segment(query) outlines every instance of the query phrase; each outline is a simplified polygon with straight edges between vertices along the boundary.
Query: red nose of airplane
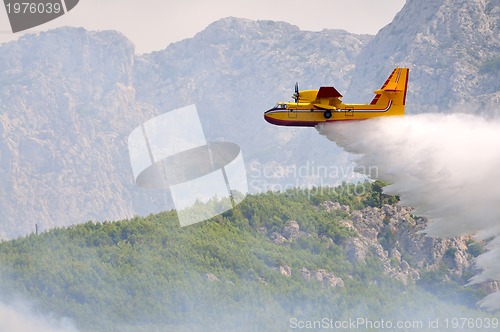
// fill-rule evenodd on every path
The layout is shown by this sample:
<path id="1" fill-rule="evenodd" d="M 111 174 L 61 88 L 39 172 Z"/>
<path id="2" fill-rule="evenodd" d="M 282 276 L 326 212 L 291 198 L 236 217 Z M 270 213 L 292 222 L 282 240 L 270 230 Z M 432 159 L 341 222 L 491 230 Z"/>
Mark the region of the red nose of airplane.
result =
<path id="1" fill-rule="evenodd" d="M 280 125 L 281 123 L 278 122 L 276 118 L 273 117 L 273 113 L 272 113 L 275 109 L 276 108 L 272 108 L 264 113 L 264 118 L 268 123 L 276 125 Z"/>

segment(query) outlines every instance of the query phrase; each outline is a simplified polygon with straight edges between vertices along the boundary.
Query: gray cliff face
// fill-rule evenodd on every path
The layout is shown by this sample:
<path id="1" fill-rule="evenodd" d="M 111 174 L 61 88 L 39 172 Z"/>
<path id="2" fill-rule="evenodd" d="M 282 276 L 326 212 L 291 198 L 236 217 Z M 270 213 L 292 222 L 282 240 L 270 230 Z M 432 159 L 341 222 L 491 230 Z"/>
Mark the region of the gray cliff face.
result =
<path id="1" fill-rule="evenodd" d="M 313 141 L 308 139 L 315 131 L 299 129 L 288 133 L 286 128 L 277 130 L 263 121 L 262 112 L 281 99 L 289 100 L 296 79 L 311 87 L 321 77 L 325 82 L 332 78 L 324 78 L 324 67 L 331 73 L 342 72 L 338 84 L 345 89 L 355 58 L 370 37 L 353 35 L 340 31 L 304 32 L 286 23 L 259 22 L 229 18 L 213 24 L 194 38 L 171 45 L 164 51 L 136 58 L 132 44 L 118 32 L 89 32 L 82 29 L 64 28 L 28 37 L 0 46 L 0 215 L 2 226 L 0 238 L 9 238 L 33 232 L 37 223 L 43 229 L 94 220 L 117 220 L 172 208 L 168 193 L 146 191 L 134 186 L 127 146 L 127 137 L 133 129 L 148 119 L 177 107 L 197 103 L 207 139 L 231 141 L 241 145 L 246 161 L 284 163 L 293 159 L 299 150 L 304 150 L 314 141 L 330 147 L 329 143 L 316 134 Z M 278 157 L 282 142 L 289 143 L 292 148 L 284 157 Z M 336 159 L 317 150 L 331 163 Z M 338 56 L 332 60 L 329 55 L 335 50 Z M 306 160 L 311 156 L 302 153 L 299 158 Z M 347 38 L 343 48 L 338 40 Z M 258 155 L 266 149 L 267 158 Z"/>
<path id="2" fill-rule="evenodd" d="M 376 37 L 352 34 L 338 30 L 308 32 L 286 23 L 228 18 L 215 22 L 194 37 L 168 46 L 165 50 L 137 57 L 130 42 L 117 32 L 89 32 L 82 29 L 63 28 L 31 36 L 0 46 L 0 216 L 2 227 L 0 238 L 8 238 L 32 232 L 36 222 L 44 229 L 91 220 L 113 220 L 172 208 L 167 193 L 149 192 L 137 188 L 133 182 L 127 148 L 127 137 L 134 128 L 156 115 L 193 103 L 197 105 L 207 139 L 234 142 L 240 146 L 247 165 L 250 191 L 261 191 L 299 186 L 330 184 L 353 178 L 351 158 L 310 128 L 280 128 L 265 123 L 261 114 L 279 101 L 290 100 L 296 80 L 302 90 L 332 84 L 344 95 L 347 102 L 371 101 L 373 91 L 383 83 L 395 65 L 411 67 L 407 109 L 412 112 L 457 110 L 493 114 L 500 104 L 499 87 L 499 3 L 492 0 L 427 1 L 409 0 L 391 24 L 382 29 Z M 318 167 L 332 167 L 325 178 L 314 174 Z"/>
<path id="3" fill-rule="evenodd" d="M 334 162 L 336 153 L 325 155 L 324 149 L 332 149 L 331 145 L 309 128 L 280 128 L 263 122 L 263 112 L 279 101 L 290 101 L 293 93 L 294 83 L 298 81 L 301 89 L 317 89 L 319 85 L 334 85 L 341 91 L 345 91 L 349 83 L 354 62 L 357 56 L 372 36 L 357 35 L 338 30 L 326 30 L 319 32 L 301 31 L 295 26 L 283 22 L 259 21 L 231 18 L 226 18 L 212 24 L 192 38 L 168 46 L 165 50 L 139 57 L 134 68 L 138 101 L 150 104 L 162 112 L 193 103 L 197 106 L 207 139 L 212 140 L 222 139 L 236 143 L 241 147 L 247 162 L 255 161 L 264 166 L 276 161 L 282 164 L 300 164 L 310 160 L 330 164 Z"/>
<path id="4" fill-rule="evenodd" d="M 500 34 L 500 3 L 494 0 L 441 0 L 435 1 L 409 0 L 391 23 L 379 31 L 377 35 L 363 50 L 356 62 L 356 69 L 349 92 L 350 96 L 362 101 L 372 96 L 374 85 L 379 86 L 394 66 L 410 66 L 410 77 L 407 108 L 411 113 L 418 113 L 434 111 L 443 112 L 461 111 L 470 113 L 499 114 L 500 92 Z"/>
<path id="5" fill-rule="evenodd" d="M 428 219 L 412 216 L 412 208 L 395 205 L 385 205 L 381 208 L 373 207 L 368 207 L 362 210 L 350 211 L 349 206 L 343 206 L 336 202 L 327 201 L 322 203 L 320 208 L 333 213 L 339 209 L 347 213 L 347 219 L 340 221 L 341 225 L 354 231 L 354 236 L 347 239 L 341 244 L 346 254 L 347 260 L 353 264 L 364 264 L 370 259 L 374 259 L 380 263 L 385 274 L 405 284 L 418 282 L 423 274 L 432 271 L 443 271 L 443 280 L 452 280 L 463 285 L 467 283 L 470 276 L 477 272 L 474 262 L 474 257 L 469 236 L 447 239 L 430 238 L 421 233 L 430 222 Z M 269 233 L 263 228 L 258 231 L 266 234 L 273 243 L 278 246 L 288 246 L 302 237 L 318 237 L 318 234 L 303 232 L 298 221 L 290 220 L 281 231 Z M 287 264 L 276 267 L 277 271 L 283 275 L 290 276 L 295 273 L 302 275 L 306 279 L 314 279 L 320 281 L 328 281 L 327 285 L 334 287 L 343 287 L 343 280 L 329 272 L 322 269 L 311 271 L 304 268 L 294 270 Z M 490 293 L 498 290 L 498 282 L 487 282 L 480 286 Z M 334 243 L 333 239 L 323 236 L 321 240 L 325 243 Z"/>
<path id="6" fill-rule="evenodd" d="M 129 174 L 129 164 L 125 138 L 141 119 L 135 109 L 135 92 L 132 82 L 132 69 L 134 61 L 134 48 L 123 36 L 115 32 L 94 33 L 79 29 L 61 29 L 41 34 L 37 37 L 29 36 L 0 47 L 0 142 L 1 181 L 0 201 L 2 225 L 0 239 L 32 232 L 36 222 L 44 229 L 91 220 L 115 220 L 133 216 L 134 210 L 131 201 L 134 195 L 132 178 Z"/>
<path id="7" fill-rule="evenodd" d="M 354 211 L 351 215 L 351 219 L 346 221 L 347 225 L 352 225 L 358 235 L 356 239 L 357 245 L 353 246 L 348 242 L 345 246 L 347 251 L 351 253 L 349 259 L 353 262 L 363 262 L 366 257 L 371 256 L 381 260 L 387 273 L 396 277 L 404 282 L 417 280 L 421 271 L 437 270 L 441 264 L 446 265 L 448 276 L 461 277 L 473 268 L 473 256 L 469 253 L 466 242 L 470 238 L 464 237 L 449 239 L 441 239 L 426 237 L 422 232 L 430 221 L 424 218 L 416 218 L 411 214 L 412 208 L 390 205 L 385 205 L 381 208 L 368 207 L 360 211 Z"/>

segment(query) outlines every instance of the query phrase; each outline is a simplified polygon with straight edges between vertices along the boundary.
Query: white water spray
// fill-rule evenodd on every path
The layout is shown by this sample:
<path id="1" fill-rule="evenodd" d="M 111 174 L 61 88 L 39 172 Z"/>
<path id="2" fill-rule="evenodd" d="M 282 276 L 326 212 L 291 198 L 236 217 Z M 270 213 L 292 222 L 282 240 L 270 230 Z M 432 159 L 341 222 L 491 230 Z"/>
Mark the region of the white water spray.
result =
<path id="1" fill-rule="evenodd" d="M 414 207 L 416 215 L 426 216 L 434 221 L 424 230 L 429 236 L 452 237 L 468 234 L 474 235 L 475 239 L 487 241 L 487 252 L 477 257 L 476 265 L 484 271 L 472 278 L 471 283 L 479 283 L 490 280 L 500 281 L 500 120 L 488 120 L 475 116 L 460 114 L 422 114 L 402 117 L 388 117 L 356 122 L 337 122 L 317 126 L 318 131 L 348 151 L 359 155 L 357 162 L 362 169 L 377 167 L 379 178 L 392 183 L 383 190 L 388 194 L 400 194 L 401 204 Z M 500 309 L 500 291 L 490 295 L 483 300 L 481 305 L 489 309 Z"/>

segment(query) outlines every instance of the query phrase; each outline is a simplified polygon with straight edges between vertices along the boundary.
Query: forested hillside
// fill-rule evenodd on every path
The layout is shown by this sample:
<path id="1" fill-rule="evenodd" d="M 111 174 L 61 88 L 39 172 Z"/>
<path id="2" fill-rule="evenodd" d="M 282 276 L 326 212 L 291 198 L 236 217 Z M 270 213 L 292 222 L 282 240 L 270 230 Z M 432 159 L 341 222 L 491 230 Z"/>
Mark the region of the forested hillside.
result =
<path id="1" fill-rule="evenodd" d="M 483 287 L 463 288 L 469 267 L 458 267 L 456 261 L 459 256 L 470 261 L 480 248 L 478 244 L 459 239 L 433 242 L 416 233 L 424 219 L 412 216 L 408 209 L 392 205 L 398 198 L 382 195 L 379 183 L 357 185 L 345 185 L 341 187 L 291 191 L 279 194 L 270 193 L 247 197 L 236 209 L 204 223 L 180 228 L 174 211 L 118 222 L 88 223 L 31 235 L 15 240 L 0 243 L 1 290 L 6 303 L 21 298 L 31 298 L 35 311 L 71 319 L 80 331 L 281 331 L 291 329 L 291 322 L 322 319 L 345 320 L 361 317 L 374 320 L 404 320 L 421 321 L 427 324 L 429 319 L 460 317 L 493 317 L 475 309 L 475 304 L 487 290 Z M 416 248 L 420 238 L 430 247 L 434 261 Z M 392 228 L 396 222 L 411 237 L 405 237 Z M 463 251 L 459 245 L 462 240 L 469 244 Z M 415 248 L 408 243 L 412 238 Z"/>

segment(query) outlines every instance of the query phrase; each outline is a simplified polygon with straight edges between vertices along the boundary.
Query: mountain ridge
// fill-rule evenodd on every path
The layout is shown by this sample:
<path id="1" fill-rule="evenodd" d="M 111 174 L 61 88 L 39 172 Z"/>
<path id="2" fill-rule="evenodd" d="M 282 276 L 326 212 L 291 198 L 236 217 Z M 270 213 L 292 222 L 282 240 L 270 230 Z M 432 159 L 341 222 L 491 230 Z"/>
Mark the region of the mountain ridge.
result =
<path id="1" fill-rule="evenodd" d="M 499 69 L 486 69 L 488 62 L 493 61 L 498 68 L 500 47 L 500 39 L 498 35 L 500 6 L 497 1 L 469 0 L 461 0 L 457 1 L 443 0 L 428 2 L 416 0 L 408 0 L 402 10 L 397 14 L 392 22 L 380 30 L 373 40 L 365 47 L 357 60 L 356 69 L 349 92 L 358 98 L 369 94 L 372 89 L 369 85 L 376 77 L 382 77 L 383 73 L 398 65 L 410 67 L 410 76 L 407 108 L 411 113 L 434 112 L 463 112 L 480 114 L 486 116 L 500 116 L 498 108 L 500 101 Z"/>
<path id="2" fill-rule="evenodd" d="M 372 91 L 381 86 L 396 64 L 411 66 L 407 108 L 409 112 L 449 110 L 455 100 L 459 105 L 453 110 L 494 114 L 499 104 L 498 62 L 491 54 L 498 54 L 498 38 L 494 36 L 498 6 L 494 1 L 462 0 L 459 5 L 481 15 L 477 18 L 458 16 L 449 0 L 427 3 L 410 0 L 392 22 L 375 36 L 351 34 L 343 30 L 303 31 L 285 22 L 255 21 L 228 17 L 213 23 L 194 37 L 167 46 L 164 50 L 137 56 L 130 41 L 118 32 L 89 32 L 80 28 L 63 28 L 0 45 L 0 174 L 0 216 L 3 226 L 0 238 L 10 238 L 33 231 L 35 222 L 46 228 L 93 220 L 116 220 L 136 214 L 145 215 L 172 207 L 168 193 L 148 192 L 135 187 L 129 166 L 126 139 L 132 129 L 155 116 L 190 103 L 196 103 L 207 140 L 230 140 L 241 147 L 253 193 L 281 188 L 332 185 L 357 179 L 351 157 L 312 130 L 270 126 L 263 121 L 262 113 L 277 101 L 290 99 L 294 82 L 298 80 L 301 89 L 316 88 L 320 85 L 334 85 L 349 101 L 362 102 L 373 97 Z M 460 43 L 446 44 L 455 30 L 464 43 L 474 42 L 479 58 L 467 65 L 466 47 L 454 54 Z M 337 176 L 318 177 L 318 167 L 335 167 Z M 297 175 L 296 169 L 305 169 L 307 174 Z M 419 24 L 405 24 L 409 19 Z M 438 56 L 442 46 L 443 56 Z"/>
<path id="3" fill-rule="evenodd" d="M 214 79 L 208 84 L 217 95 L 200 91 L 199 73 L 190 78 L 191 62 L 177 70 L 178 80 L 173 88 L 168 65 L 159 70 L 147 60 L 179 48 L 182 43 L 169 46 L 165 51 L 147 56 L 136 56 L 131 43 L 122 34 L 115 32 L 89 32 L 80 28 L 61 28 L 34 36 L 26 36 L 17 41 L 0 46 L 0 102 L 2 106 L 0 141 L 3 186 L 0 201 L 3 225 L 1 237 L 8 238 L 33 231 L 35 222 L 42 228 L 47 228 L 92 220 L 116 220 L 136 214 L 144 215 L 171 207 L 167 193 L 147 192 L 135 187 L 130 171 L 126 142 L 127 135 L 142 122 L 173 108 L 196 102 L 209 139 L 224 139 L 236 142 L 246 150 L 246 156 L 254 156 L 266 141 L 272 141 L 287 130 L 267 127 L 264 135 L 259 135 L 260 144 L 256 145 L 245 138 L 254 135 L 256 127 L 262 127 L 262 110 L 273 102 L 270 95 L 264 104 L 253 98 L 245 97 L 258 103 L 250 113 L 246 108 L 241 112 L 253 126 L 242 125 L 242 119 L 237 113 L 232 116 L 232 124 L 246 133 L 242 135 L 221 125 L 225 120 L 224 110 L 238 107 L 238 99 L 224 97 Z M 212 71 L 217 69 L 212 62 L 205 62 L 206 54 L 199 51 L 200 45 L 194 45 L 189 53 Z M 253 50 L 247 49 L 244 57 L 238 60 L 235 52 L 231 56 L 233 62 L 248 59 Z M 277 25 L 288 31 L 301 32 L 295 27 L 285 23 Z M 237 94 L 248 94 L 253 89 L 246 86 L 238 89 Z M 205 52 L 219 54 L 216 47 L 209 47 Z M 155 74 L 168 73 L 161 83 Z M 228 19 L 225 24 L 238 24 L 239 20 Z M 310 38 L 321 38 L 322 33 L 312 33 Z M 269 23 L 251 23 L 244 21 L 251 27 Z M 312 141 L 323 142 L 322 138 L 310 136 Z M 321 66 L 315 66 L 315 76 L 321 72 Z M 218 64 L 225 62 L 223 53 L 218 60 Z M 205 72 L 200 79 L 210 78 L 210 74 Z M 204 105 L 217 105 L 224 101 L 218 109 Z M 344 63 L 351 63 L 353 58 L 344 58 Z M 226 88 L 239 85 L 226 82 Z M 282 160 L 293 158 L 290 152 Z M 268 82 L 268 90 L 275 83 Z M 155 102 L 156 92 L 160 102 Z M 285 140 L 295 139 L 295 134 Z M 60 46 L 62 51 L 54 52 Z M 203 58 L 196 58 L 198 52 Z M 302 138 L 302 145 L 308 142 Z M 20 224 L 19 220 L 28 221 Z"/>

